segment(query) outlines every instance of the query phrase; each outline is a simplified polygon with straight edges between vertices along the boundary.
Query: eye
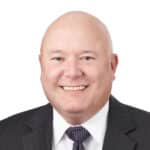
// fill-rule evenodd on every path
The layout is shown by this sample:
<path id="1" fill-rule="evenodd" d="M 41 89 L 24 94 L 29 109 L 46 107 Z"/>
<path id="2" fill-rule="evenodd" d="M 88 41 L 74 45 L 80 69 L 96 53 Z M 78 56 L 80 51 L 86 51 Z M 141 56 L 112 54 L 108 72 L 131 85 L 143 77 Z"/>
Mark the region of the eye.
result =
<path id="1" fill-rule="evenodd" d="M 95 58 L 91 56 L 85 56 L 81 57 L 82 60 L 91 61 L 89 60 L 94 60 Z"/>
<path id="2" fill-rule="evenodd" d="M 52 57 L 51 60 L 58 61 L 63 61 L 65 59 L 62 57 Z"/>

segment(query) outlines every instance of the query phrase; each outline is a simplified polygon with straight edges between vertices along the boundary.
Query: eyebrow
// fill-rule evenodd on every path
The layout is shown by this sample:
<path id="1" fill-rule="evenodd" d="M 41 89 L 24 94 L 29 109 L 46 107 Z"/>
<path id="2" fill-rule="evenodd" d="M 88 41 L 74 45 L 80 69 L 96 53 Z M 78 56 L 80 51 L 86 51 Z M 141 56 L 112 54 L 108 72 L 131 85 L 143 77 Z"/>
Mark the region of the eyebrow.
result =
<path id="1" fill-rule="evenodd" d="M 52 50 L 54 49 L 49 49 L 49 54 L 53 54 L 62 53 L 66 53 L 60 49 Z M 83 50 L 79 53 L 82 54 L 86 54 L 91 53 L 96 54 L 96 52 L 91 50 Z"/>
<path id="2" fill-rule="evenodd" d="M 82 54 L 86 53 L 84 54 L 88 53 L 92 53 L 96 54 L 96 52 L 91 50 L 82 50 L 84 51 L 80 53 Z"/>
<path id="3" fill-rule="evenodd" d="M 49 49 L 50 52 L 55 53 L 63 51 L 61 49 L 57 49 L 55 50 Z"/>
<path id="4" fill-rule="evenodd" d="M 59 49 L 55 50 L 50 49 L 48 50 L 49 52 L 48 53 L 50 54 L 54 54 L 57 53 L 55 54 L 59 53 L 63 53 L 63 51 Z"/>

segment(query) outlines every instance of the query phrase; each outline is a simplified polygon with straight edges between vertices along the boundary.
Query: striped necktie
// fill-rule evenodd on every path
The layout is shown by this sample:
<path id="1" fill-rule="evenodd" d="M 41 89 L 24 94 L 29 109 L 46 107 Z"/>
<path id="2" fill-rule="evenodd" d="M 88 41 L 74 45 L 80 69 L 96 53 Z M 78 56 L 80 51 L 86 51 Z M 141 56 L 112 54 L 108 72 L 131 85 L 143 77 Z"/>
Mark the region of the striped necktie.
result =
<path id="1" fill-rule="evenodd" d="M 76 127 L 71 127 L 67 129 L 66 133 L 69 138 L 74 141 L 73 146 L 73 150 L 85 150 L 84 146 L 83 145 L 83 141 L 85 141 L 90 135 L 88 131 L 84 128 L 80 126 Z"/>

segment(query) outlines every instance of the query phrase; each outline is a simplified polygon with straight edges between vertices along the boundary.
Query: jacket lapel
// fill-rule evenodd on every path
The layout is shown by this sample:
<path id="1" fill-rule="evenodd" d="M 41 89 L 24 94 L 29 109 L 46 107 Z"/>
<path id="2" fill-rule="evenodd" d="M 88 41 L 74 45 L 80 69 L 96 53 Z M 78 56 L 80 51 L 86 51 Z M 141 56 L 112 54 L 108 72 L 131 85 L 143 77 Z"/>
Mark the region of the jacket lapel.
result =
<path id="1" fill-rule="evenodd" d="M 46 105 L 46 106 L 37 112 L 35 112 L 31 118 L 27 121 L 26 126 L 28 129 L 28 134 L 27 134 L 22 137 L 23 149 L 24 150 L 51 150 L 52 144 L 52 109 L 50 105 Z"/>
<path id="2" fill-rule="evenodd" d="M 104 142 L 103 149 L 104 150 L 135 150 L 136 144 L 136 140 L 135 142 L 132 135 L 136 130 L 136 128 L 133 121 L 132 120 L 131 115 L 127 107 L 120 103 L 111 96 L 110 97 L 110 106 L 108 118 L 108 122 L 107 129 Z"/>

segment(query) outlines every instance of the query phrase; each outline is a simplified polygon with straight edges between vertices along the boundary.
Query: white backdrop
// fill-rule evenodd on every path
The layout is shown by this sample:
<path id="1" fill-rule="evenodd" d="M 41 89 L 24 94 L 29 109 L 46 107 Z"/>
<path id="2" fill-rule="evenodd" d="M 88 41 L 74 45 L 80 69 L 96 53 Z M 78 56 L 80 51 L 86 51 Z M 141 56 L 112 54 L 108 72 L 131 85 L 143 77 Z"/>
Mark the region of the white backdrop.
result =
<path id="1" fill-rule="evenodd" d="M 39 49 L 42 37 L 48 25 L 57 17 L 63 13 L 72 10 L 79 10 L 86 11 L 100 18 L 107 26 L 112 36 L 113 43 L 115 52 L 119 55 L 119 65 L 114 83 L 112 92 L 121 102 L 138 107 L 145 110 L 150 111 L 150 66 L 150 10 L 149 0 L 112 0 L 114 1 L 106 0 L 32 0 L 0 0 L 0 120 L 13 114 L 39 106 L 48 102 L 47 101 L 43 93 L 40 82 L 40 68 L 38 60 Z"/>

